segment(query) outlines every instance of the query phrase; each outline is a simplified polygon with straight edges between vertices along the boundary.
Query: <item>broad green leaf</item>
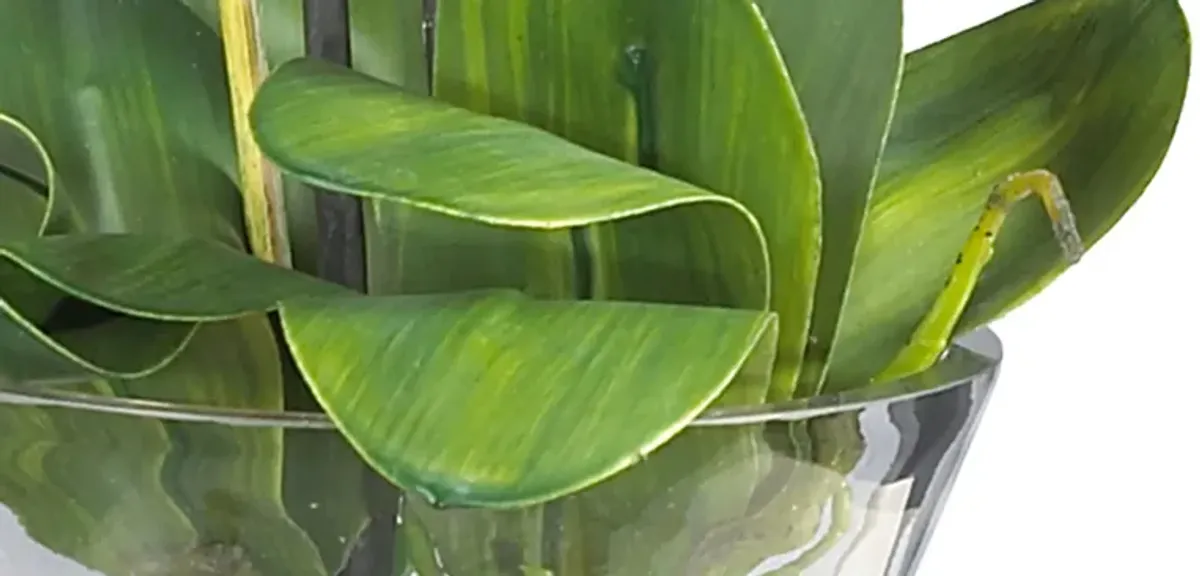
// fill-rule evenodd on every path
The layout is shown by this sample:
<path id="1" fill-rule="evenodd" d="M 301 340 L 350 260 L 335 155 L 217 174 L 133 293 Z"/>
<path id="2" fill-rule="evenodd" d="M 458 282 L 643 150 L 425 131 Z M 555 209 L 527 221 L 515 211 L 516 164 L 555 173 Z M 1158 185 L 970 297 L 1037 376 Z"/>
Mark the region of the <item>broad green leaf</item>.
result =
<path id="1" fill-rule="evenodd" d="M 687 273 L 694 283 L 687 291 L 694 296 L 685 302 L 762 309 L 768 295 L 765 247 L 755 219 L 736 201 L 580 147 L 529 125 L 482 115 L 410 94 L 370 77 L 314 60 L 297 60 L 277 70 L 261 89 L 252 114 L 259 142 L 265 153 L 290 174 L 326 188 L 377 199 L 390 199 L 435 213 L 492 226 L 549 233 L 592 224 L 618 221 L 615 226 L 646 226 L 657 218 L 688 224 L 673 235 L 687 251 L 675 255 L 675 260 L 628 259 L 665 282 Z M 545 294 L 536 288 L 563 275 L 542 263 L 563 244 L 550 242 L 545 248 L 522 255 L 523 279 L 530 284 L 529 293 Z M 469 271 L 473 262 L 459 264 Z"/>
<path id="2" fill-rule="evenodd" d="M 653 141 L 652 135 L 639 135 L 635 93 L 641 90 L 626 49 L 643 41 L 649 20 L 639 3 L 603 3 L 572 0 L 496 1 L 453 0 L 439 3 L 434 94 L 438 99 L 469 109 L 527 123 L 615 159 L 637 164 L 640 141 Z M 694 289 L 712 281 L 688 268 L 692 247 L 705 241 L 701 235 L 666 233 L 708 227 L 695 213 L 679 211 L 650 218 L 599 225 L 586 231 L 587 260 L 579 259 L 576 265 L 590 267 L 591 282 L 584 294 L 601 299 L 735 305 L 745 295 L 725 291 L 717 302 Z M 479 514 L 433 514 L 428 523 L 451 572 L 504 573 L 521 563 L 534 564 L 537 558 L 530 546 L 498 556 L 491 551 L 511 548 L 512 539 L 505 539 L 504 516 L 498 516 L 490 530 Z M 563 515 L 583 520 L 586 512 L 573 503 L 564 503 L 558 514 L 549 508 L 542 519 L 545 538 L 559 538 L 561 546 L 582 548 L 592 535 L 578 532 L 579 524 L 561 524 Z M 674 440 L 669 457 L 658 457 L 681 467 L 702 466 L 716 449 L 705 434 L 689 434 L 687 440 Z M 738 477 L 711 489 L 714 515 L 737 508 L 736 498 L 729 497 L 741 487 L 753 487 L 755 478 Z M 638 480 L 617 483 L 620 490 L 643 488 L 654 494 L 678 479 L 656 468 L 636 475 Z M 557 558 L 541 558 L 541 567 L 558 574 L 564 565 L 578 565 L 580 555 L 564 549 Z M 723 401 L 761 402 L 766 391 L 760 389 L 736 398 L 726 393 Z M 542 541 L 526 520 L 519 542 Z M 486 235 L 469 234 L 468 247 L 475 248 Z M 692 493 L 676 485 L 680 497 Z M 662 508 L 663 516 L 679 513 Z"/>
<path id="3" fill-rule="evenodd" d="M 822 225 L 821 258 L 803 376 L 797 396 L 809 396 L 816 392 L 822 382 L 842 311 L 861 232 L 896 97 L 902 65 L 902 2 L 898 0 L 754 0 L 772 33 L 806 117 L 820 167 L 822 198 Z"/>
<path id="4" fill-rule="evenodd" d="M 1175 131 L 1187 83 L 1191 47 L 1183 15 L 1177 3 L 1167 0 L 1115 0 L 1100 2 L 1042 0 L 914 53 L 907 60 L 897 109 L 868 218 L 830 373 L 831 390 L 860 386 L 881 369 L 902 346 L 940 290 L 960 248 L 981 213 L 991 188 L 1010 173 L 1046 167 L 1061 178 L 1086 246 L 1093 246 L 1138 198 L 1156 172 Z M 959 332 L 986 323 L 1029 298 L 1064 270 L 1064 262 L 1047 219 L 1033 201 L 1012 212 L 997 239 L 996 250 L 959 325 Z"/>
<path id="5" fill-rule="evenodd" d="M 0 365 L 0 375 L 18 382 L 46 382 L 74 380 L 91 375 L 127 378 L 148 375 L 168 364 L 186 345 L 196 326 L 192 324 L 169 324 L 116 315 L 102 324 L 62 332 L 48 333 L 33 325 L 5 301 L 0 300 L 0 350 L 4 361 Z M 101 352 L 88 351 L 88 343 L 98 340 L 124 344 L 106 348 Z M 132 342 L 141 343 L 139 347 L 127 346 Z"/>
<path id="6" fill-rule="evenodd" d="M 719 395 L 759 343 L 772 340 L 773 316 L 759 312 L 630 304 L 532 300 L 510 292 L 473 294 L 287 301 L 281 311 L 284 330 L 298 364 L 323 407 L 369 463 L 400 485 L 416 490 L 432 502 L 448 505 L 528 505 L 569 493 L 627 468 L 671 437 Z M 660 386 L 669 381 L 671 392 L 645 402 L 647 386 Z M 368 323 L 391 338 L 370 337 L 364 327 Z"/>
<path id="7" fill-rule="evenodd" d="M 769 469 L 770 459 L 759 436 L 760 426 L 750 425 L 725 429 L 686 429 L 636 465 L 586 489 L 538 507 L 496 511 L 473 509 L 436 509 L 419 502 L 409 502 L 407 520 L 415 516 L 423 533 L 411 537 L 436 550 L 448 573 L 491 574 L 500 576 L 524 567 L 531 574 L 559 574 L 594 573 L 638 575 L 678 572 L 695 552 L 693 546 L 703 526 L 714 526 L 742 516 L 762 475 Z M 775 358 L 762 348 L 743 368 L 742 375 L 761 374 L 750 398 L 724 394 L 713 404 L 735 405 L 762 400 L 769 382 L 767 376 Z"/>
<path id="8" fill-rule="evenodd" d="M 415 24 L 416 39 L 421 38 L 421 0 L 354 0 L 349 3 L 351 19 L 351 50 L 357 66 L 363 66 L 369 74 L 392 78 L 394 73 L 406 77 L 411 74 L 418 77 L 423 75 L 422 65 L 397 62 L 396 52 L 402 45 L 406 51 L 412 38 L 396 35 L 396 28 L 409 28 Z M 259 26 L 269 65 L 273 68 L 285 62 L 305 54 L 303 0 L 255 0 L 260 10 Z M 189 8 L 197 19 L 214 32 L 220 31 L 219 0 L 173 0 Z"/>
<path id="9" fill-rule="evenodd" d="M 0 246 L 0 255 L 87 302 L 138 317 L 185 322 L 228 319 L 279 308 L 289 346 L 309 386 L 356 450 L 395 484 L 448 504 L 514 505 L 542 501 L 595 482 L 628 467 L 663 443 L 721 394 L 741 371 L 744 378 L 731 389 L 735 398 L 761 388 L 774 343 L 774 315 L 761 311 L 607 302 L 538 301 L 508 291 L 426 296 L 367 297 L 261 261 L 213 241 L 164 239 L 137 235 L 67 235 Z M 655 402 L 644 402 L 649 387 L 656 387 Z M 608 439 L 602 448 L 594 444 L 597 437 Z M 584 416 L 569 406 L 586 406 Z"/>
<path id="10" fill-rule="evenodd" d="M 646 60 L 653 81 L 648 90 L 654 103 L 650 119 L 655 141 L 656 169 L 728 196 L 745 205 L 761 221 L 771 256 L 771 309 L 780 316 L 779 362 L 770 397 L 776 399 L 791 398 L 808 338 L 821 246 L 821 189 L 815 155 L 804 116 L 766 22 L 750 0 L 660 0 L 652 3 L 650 28 L 646 32 Z M 645 226 L 633 237 L 640 243 L 651 243 L 671 234 Z M 625 242 L 626 235 L 617 235 L 618 245 Z"/>
<path id="11" fill-rule="evenodd" d="M 621 13 L 610 4 L 567 0 L 477 2 L 473 0 L 448 0 L 437 4 L 436 40 L 431 92 L 438 100 L 477 112 L 519 121 L 541 128 L 592 150 L 625 158 L 632 149 L 631 112 L 626 92 L 615 82 L 622 32 Z M 508 286 L 551 297 L 574 296 L 591 291 L 577 271 L 587 265 L 576 252 L 569 230 L 538 232 L 504 230 L 414 212 L 405 208 L 392 208 L 377 224 L 387 235 L 379 240 L 373 264 L 383 290 L 428 292 L 438 289 Z M 463 272 L 432 273 L 435 258 L 464 263 Z M 564 30 L 578 30 L 580 34 L 565 34 Z"/>

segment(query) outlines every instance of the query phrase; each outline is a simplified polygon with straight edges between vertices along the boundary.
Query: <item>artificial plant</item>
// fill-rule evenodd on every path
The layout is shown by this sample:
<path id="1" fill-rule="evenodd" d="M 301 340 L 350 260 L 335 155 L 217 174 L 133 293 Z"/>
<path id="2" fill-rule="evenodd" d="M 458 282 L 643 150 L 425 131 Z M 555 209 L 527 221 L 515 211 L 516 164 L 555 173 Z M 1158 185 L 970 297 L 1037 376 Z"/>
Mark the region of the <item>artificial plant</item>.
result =
<path id="1" fill-rule="evenodd" d="M 668 442 L 707 407 L 807 398 L 913 375 L 937 361 L 953 336 L 987 323 L 1036 294 L 1105 234 L 1145 190 L 1171 142 L 1186 88 L 1190 45 L 1180 6 L 1168 0 L 1042 0 L 911 54 L 902 54 L 900 0 L 672 0 L 350 1 L 342 63 L 303 35 L 326 26 L 298 1 L 0 0 L 0 375 L 24 388 L 87 379 L 106 392 L 187 386 L 203 399 L 215 332 L 230 331 L 244 341 L 218 380 L 251 386 L 293 361 L 320 406 L 362 458 L 397 486 L 440 504 L 504 508 L 546 502 L 608 479 Z"/>

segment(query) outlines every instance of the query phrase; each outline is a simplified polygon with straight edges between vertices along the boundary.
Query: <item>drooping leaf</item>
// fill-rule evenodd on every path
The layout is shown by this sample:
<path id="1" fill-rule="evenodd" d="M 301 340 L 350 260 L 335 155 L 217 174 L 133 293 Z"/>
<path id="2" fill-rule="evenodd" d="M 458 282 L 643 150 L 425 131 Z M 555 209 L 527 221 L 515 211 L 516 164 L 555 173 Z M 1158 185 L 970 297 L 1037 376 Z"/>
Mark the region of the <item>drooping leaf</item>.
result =
<path id="1" fill-rule="evenodd" d="M 19 169 L 43 183 L 49 202 L 36 234 L 58 234 L 75 231 L 150 231 L 163 236 L 202 236 L 241 246 L 241 219 L 238 193 L 232 182 L 232 151 L 218 38 L 177 2 L 100 0 L 82 5 L 64 0 L 29 2 L 3 0 L 0 34 L 7 45 L 24 48 L 0 50 L 0 66 L 9 80 L 0 87 L 0 164 Z M 0 257 L 0 351 L 6 359 L 2 368 L 12 379 L 75 378 L 85 373 L 132 376 L 149 374 L 169 361 L 186 342 L 194 327 L 120 317 L 61 334 L 48 334 L 38 325 L 52 320 L 63 295 L 56 287 L 36 283 Z M 128 344 L 106 358 L 72 352 L 75 344 L 91 337 Z M 0 187 L 0 202 L 7 206 L 20 191 Z M 26 233 L 4 234 L 4 240 L 32 237 Z"/>
<path id="2" fill-rule="evenodd" d="M 902 346 L 940 290 L 962 244 L 976 222 L 992 187 L 1012 172 L 1046 168 L 1061 178 L 1085 244 L 1092 247 L 1139 197 L 1157 169 L 1175 131 L 1186 87 L 1190 60 L 1189 37 L 1182 12 L 1175 1 L 1119 0 L 1100 2 L 1042 0 L 924 49 L 908 57 L 896 112 L 861 245 L 829 378 L 832 391 L 858 386 L 882 369 Z M 959 325 L 960 332 L 990 321 L 1029 298 L 1064 270 L 1065 264 L 1046 217 L 1032 201 L 1012 212 L 997 239 L 996 250 Z"/>
<path id="3" fill-rule="evenodd" d="M 610 401 L 595 405 L 588 419 L 561 421 L 553 430 L 541 428 L 527 416 L 550 413 L 554 397 L 526 396 L 513 409 L 488 413 L 494 420 L 477 423 L 486 430 L 528 431 L 519 438 L 578 454 L 570 442 L 591 442 L 588 425 L 616 422 L 640 402 L 648 385 L 664 390 L 637 427 L 626 426 L 604 449 L 564 470 L 521 469 L 522 441 L 506 446 L 511 452 L 492 451 L 493 463 L 517 466 L 493 478 L 476 477 L 475 452 L 446 449 L 436 478 L 402 474 L 428 456 L 419 445 L 361 442 L 374 436 L 343 422 L 342 431 L 377 466 L 383 449 L 390 480 L 451 502 L 485 502 L 499 506 L 545 499 L 613 474 L 666 440 L 728 386 L 753 348 L 773 345 L 773 316 L 763 310 L 766 302 L 766 254 L 756 222 L 734 201 L 586 150 L 535 129 L 408 96 L 389 85 L 332 66 L 303 61 L 279 68 L 262 90 L 255 106 L 255 128 L 265 151 L 291 173 L 335 190 L 392 201 L 495 226 L 550 230 L 632 218 L 650 218 L 660 211 L 692 211 L 703 225 L 692 232 L 723 233 L 722 246 L 698 243 L 695 261 L 712 278 L 703 289 L 719 295 L 728 290 L 753 295 L 740 301 L 747 310 L 620 303 L 536 302 L 515 296 L 482 298 L 468 293 L 459 301 L 333 297 L 346 291 L 297 273 L 265 264 L 217 241 L 144 235 L 67 235 L 4 243 L 0 251 L 7 261 L 79 299 L 141 321 L 179 326 L 232 318 L 279 308 L 290 325 L 350 326 L 364 351 L 388 345 L 396 319 L 407 318 L 418 332 L 443 334 L 437 339 L 450 353 L 475 344 L 472 335 L 448 330 L 445 316 L 471 301 L 482 318 L 503 317 L 518 325 L 548 322 L 555 326 L 554 340 L 522 339 L 519 333 L 497 335 L 490 346 L 519 351 L 524 346 L 557 346 L 562 357 L 543 356 L 528 365 L 530 381 L 566 394 L 565 403 L 586 403 L 599 394 Z M 318 397 L 336 399 L 342 371 L 357 368 L 357 358 L 332 355 L 310 329 L 302 337 L 288 329 L 288 338 Z M 423 394 L 441 396 L 450 421 L 473 392 L 492 393 L 507 382 L 502 378 L 462 389 L 465 399 L 437 393 L 451 377 L 433 372 L 407 383 Z M 618 317 L 631 319 L 612 334 L 615 340 L 587 345 L 599 326 Z M 394 385 L 392 373 L 378 371 L 376 379 L 359 383 L 363 390 L 385 391 Z M 658 357 L 643 354 L 647 349 L 672 349 L 693 346 L 704 354 Z M 345 121 L 314 125 L 307 106 L 338 103 L 317 116 Z M 350 143 L 406 163 L 374 164 Z M 304 132 L 316 128 L 330 146 L 313 146 Z M 577 382 L 583 369 L 593 386 L 561 386 L 562 381 Z M 380 324 L 373 326 L 342 320 L 360 314 Z M 745 394 L 752 382 L 734 387 L 735 395 Z M 372 122 L 354 123 L 355 114 L 367 114 Z M 637 342 L 639 326 L 653 342 Z M 602 362 L 606 354 L 617 354 L 622 362 Z M 357 424 L 379 425 L 367 414 Z M 445 304 L 447 309 L 422 307 L 421 303 Z M 563 201 L 543 203 L 557 194 Z M 450 495 L 451 485 L 465 491 Z M 557 312 L 547 317 L 542 305 Z"/>
<path id="4" fill-rule="evenodd" d="M 817 163 L 806 121 L 766 22 L 750 0 L 662 0 L 647 4 L 652 16 L 645 43 L 645 66 L 649 67 L 649 96 L 653 104 L 647 124 L 652 127 L 656 169 L 743 202 L 762 224 L 771 256 L 771 308 L 780 316 L 780 338 L 778 363 L 770 397 L 776 399 L 791 398 L 807 342 L 821 248 L 821 191 Z M 666 236 L 661 229 L 640 229 L 634 239 L 643 244 Z M 616 243 L 624 244 L 626 236 L 618 233 Z M 653 281 L 643 276 L 635 279 L 641 283 Z"/>
<path id="5" fill-rule="evenodd" d="M 170 318 L 180 322 L 231 318 L 280 307 L 285 334 L 309 385 L 361 455 L 398 485 L 449 503 L 481 503 L 499 506 L 541 501 L 601 479 L 629 466 L 665 441 L 728 387 L 754 349 L 771 351 L 774 316 L 760 311 L 605 302 L 535 301 L 511 292 L 430 296 L 371 297 L 352 295 L 340 288 L 261 261 L 211 241 L 192 240 L 172 242 L 149 236 L 101 236 L 69 235 L 5 245 L 2 252 L 14 262 L 87 301 L 139 317 Z M 529 458 L 546 453 L 570 454 L 571 467 L 551 463 L 558 459 Z M 561 407 L 586 405 L 587 417 Z M 597 433 L 608 438 L 602 451 L 595 447 Z M 752 380 L 738 385 L 737 391 L 761 386 Z M 651 387 L 658 388 L 654 402 L 643 401 Z M 402 440 L 436 436 L 436 443 Z M 744 377 L 764 376 L 762 370 L 752 369 Z M 414 338 L 414 346 L 400 344 L 403 338 Z M 244 283 L 256 286 L 254 291 L 239 290 Z M 447 430 L 461 431 L 461 436 L 445 436 Z"/>
<path id="6" fill-rule="evenodd" d="M 415 535 L 422 547 L 436 549 L 446 572 L 503 575 L 523 567 L 527 574 L 572 574 L 576 573 L 637 574 L 669 572 L 688 563 L 701 526 L 716 525 L 742 516 L 762 475 L 771 468 L 756 425 L 724 429 L 686 429 L 638 464 L 592 487 L 542 505 L 515 510 L 435 509 L 421 502 L 409 502 L 406 507 L 419 523 L 421 534 Z M 753 377 L 757 385 L 738 387 L 745 395 L 725 393 L 713 404 L 727 406 L 763 401 L 774 359 L 771 349 L 761 348 L 742 368 L 741 378 Z"/>
<path id="7" fill-rule="evenodd" d="M 53 237 L 0 241 L 0 334 L 0 375 L 18 382 L 75 380 L 87 376 L 120 377 L 129 378 L 149 375 L 163 367 L 183 350 L 197 326 L 190 323 L 166 323 L 93 309 L 103 320 L 91 325 L 75 326 L 59 331 L 48 331 L 38 324 L 52 318 L 60 303 L 68 302 L 79 306 L 67 315 L 77 315 L 89 304 L 74 299 L 69 287 L 46 279 L 41 270 L 31 270 L 12 253 L 31 242 L 38 246 L 46 242 L 51 253 L 55 246 L 65 247 L 66 256 L 57 263 L 71 269 L 66 276 L 103 278 L 109 272 L 103 268 L 106 262 L 90 260 L 91 256 L 103 256 L 104 247 L 93 253 L 85 251 L 73 252 L 81 237 L 73 235 L 61 235 Z M 137 283 L 146 280 L 136 269 L 125 281 Z"/>
<path id="8" fill-rule="evenodd" d="M 631 303 L 586 303 L 533 300 L 504 292 L 469 295 L 358 298 L 286 303 L 281 312 L 284 328 L 298 363 L 325 410 L 369 462 L 397 484 L 415 489 L 431 501 L 449 505 L 506 505 L 531 504 L 568 493 L 629 467 L 671 436 L 718 396 L 760 341 L 770 340 L 773 318 L 761 312 L 642 305 Z M 671 381 L 671 392 L 645 402 L 647 387 Z M 391 338 L 363 337 L 366 321 Z M 577 448 L 585 441 L 591 449 L 584 453 Z"/>
<path id="9" fill-rule="evenodd" d="M 171 239 L 145 234 L 72 234 L 0 244 L 0 258 L 9 259 L 46 282 L 79 298 L 128 315 L 153 320 L 182 323 L 224 320 L 273 309 L 285 298 L 346 294 L 347 290 L 337 285 L 272 265 L 267 265 L 245 253 L 212 241 L 194 238 Z M 256 289 L 245 290 L 248 285 Z"/>
<path id="10" fill-rule="evenodd" d="M 285 296 L 295 294 L 340 294 L 341 288 L 271 266 L 264 266 L 243 253 L 215 242 L 198 239 L 172 240 L 158 236 L 71 234 L 0 243 L 0 265 L 54 290 L 111 311 L 111 319 L 99 325 L 50 334 L 34 325 L 4 300 L 0 300 L 0 344 L 5 360 L 0 369 L 16 381 L 73 379 L 88 374 L 107 377 L 128 378 L 150 375 L 169 362 L 186 345 L 198 322 L 225 319 L 269 309 Z M 244 282 L 256 283 L 256 290 L 243 290 Z"/>
<path id="11" fill-rule="evenodd" d="M 845 0 L 823 1 L 787 0 L 755 0 L 778 48 L 807 120 L 820 168 L 822 203 L 821 258 L 803 376 L 797 397 L 815 394 L 822 381 L 841 315 L 863 224 L 896 97 L 902 65 L 902 2 L 898 0 Z"/>
<path id="12" fill-rule="evenodd" d="M 640 226 L 665 216 L 667 223 L 686 223 L 675 235 L 688 249 L 673 261 L 640 261 L 647 274 L 655 272 L 662 283 L 683 282 L 679 276 L 688 274 L 692 303 L 757 308 L 765 306 L 767 273 L 765 248 L 755 219 L 733 200 L 574 145 L 529 125 L 481 115 L 410 94 L 361 74 L 313 60 L 299 60 L 278 69 L 261 90 L 253 113 L 261 147 L 290 174 L 324 187 L 371 198 L 387 198 L 432 212 L 499 227 L 520 228 L 549 233 L 606 221 L 618 226 Z M 536 294 L 539 283 L 560 281 L 563 272 L 543 262 L 563 244 L 549 239 L 523 257 L 521 280 Z M 469 271 L 474 263 L 466 260 L 458 265 Z"/>

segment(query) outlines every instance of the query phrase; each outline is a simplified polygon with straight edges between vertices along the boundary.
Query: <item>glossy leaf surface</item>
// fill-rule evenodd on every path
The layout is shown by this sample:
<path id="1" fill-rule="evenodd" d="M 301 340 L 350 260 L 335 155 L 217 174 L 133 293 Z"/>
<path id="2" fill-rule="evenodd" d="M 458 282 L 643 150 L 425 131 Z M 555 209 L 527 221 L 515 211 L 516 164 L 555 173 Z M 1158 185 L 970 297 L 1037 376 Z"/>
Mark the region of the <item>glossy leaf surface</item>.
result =
<path id="1" fill-rule="evenodd" d="M 821 257 L 804 371 L 797 397 L 815 394 L 822 382 L 842 311 L 861 232 L 895 102 L 902 65 L 902 2 L 898 0 L 847 0 L 825 1 L 787 0 L 753 0 L 767 24 L 787 68 L 788 76 L 801 104 L 819 163 L 822 217 Z"/>
<path id="2" fill-rule="evenodd" d="M 664 442 L 727 387 L 754 349 L 773 344 L 773 317 L 765 312 L 686 308 L 625 303 L 540 302 L 515 294 L 376 298 L 350 295 L 338 287 L 278 268 L 216 244 L 197 241 L 171 244 L 152 237 L 70 235 L 6 247 L 16 262 L 93 303 L 139 316 L 191 320 L 232 318 L 281 306 L 285 332 L 300 367 L 325 408 L 364 457 L 396 483 L 451 503 L 509 504 L 551 497 L 614 473 Z M 465 432 L 455 444 L 443 426 L 457 421 L 489 430 L 487 435 Z M 571 466 L 529 455 L 547 453 L 573 454 Z M 89 277 L 81 261 L 100 265 L 104 278 Z M 232 278 L 258 286 L 256 291 L 237 290 Z M 587 418 L 561 407 L 573 405 L 588 406 Z M 651 389 L 668 390 L 649 403 L 643 400 Z M 602 451 L 594 448 L 597 433 L 608 439 Z M 437 444 L 400 440 L 437 436 Z M 155 283 L 142 280 L 147 269 L 157 270 Z M 187 261 L 189 266 L 171 268 L 160 263 Z M 594 447 L 581 459 L 580 442 Z M 481 437 L 491 438 L 486 450 L 478 447 Z M 624 419 L 638 413 L 635 426 Z"/>
<path id="3" fill-rule="evenodd" d="M 899 350 L 940 289 L 994 185 L 1012 172 L 1047 168 L 1062 180 L 1086 246 L 1093 246 L 1141 194 L 1156 171 L 1173 136 L 1186 88 L 1190 57 L 1189 38 L 1181 10 L 1174 1 L 1118 0 L 1103 2 L 1042 0 L 917 52 L 907 59 L 896 115 L 883 160 L 830 373 L 832 390 L 861 386 Z M 960 332 L 985 323 L 1029 298 L 1065 269 L 1048 221 L 1035 202 L 1017 207 L 998 236 L 996 250 L 959 325 Z"/>
<path id="4" fill-rule="evenodd" d="M 688 240 L 677 260 L 656 262 L 669 272 L 690 271 L 693 284 L 687 287 L 696 302 L 750 308 L 764 308 L 767 296 L 767 256 L 757 221 L 737 202 L 686 183 L 598 154 L 522 123 L 485 116 L 405 93 L 396 87 L 344 69 L 309 60 L 299 60 L 279 69 L 261 90 L 254 115 L 259 139 L 264 151 L 292 175 L 325 187 L 371 198 L 390 199 L 442 215 L 512 229 L 555 231 L 592 224 L 619 221 L 616 226 L 639 225 L 668 214 L 670 221 L 688 223 L 675 235 Z M 524 260 L 529 273 L 561 278 L 561 274 L 540 259 Z M 556 244 L 551 240 L 539 254 L 554 254 Z M 667 281 L 672 277 L 660 269 L 658 278 Z"/>
<path id="5" fill-rule="evenodd" d="M 761 312 L 655 306 L 626 303 L 583 303 L 532 300 L 510 292 L 469 295 L 355 298 L 286 303 L 281 312 L 285 333 L 299 365 L 327 413 L 373 466 L 402 485 L 414 487 L 431 501 L 451 505 L 528 504 L 565 494 L 626 468 L 672 436 L 720 394 L 759 343 L 770 340 L 774 318 Z M 670 392 L 647 402 L 648 391 L 670 382 Z M 362 328 L 369 323 L 388 339 L 367 334 Z"/>

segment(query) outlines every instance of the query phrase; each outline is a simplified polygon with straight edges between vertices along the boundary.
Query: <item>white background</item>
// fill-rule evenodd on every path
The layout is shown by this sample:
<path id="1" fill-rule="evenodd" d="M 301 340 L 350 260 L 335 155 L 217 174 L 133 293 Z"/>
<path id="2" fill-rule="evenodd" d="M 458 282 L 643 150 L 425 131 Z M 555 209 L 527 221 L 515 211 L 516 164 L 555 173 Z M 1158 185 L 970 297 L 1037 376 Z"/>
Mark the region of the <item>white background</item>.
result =
<path id="1" fill-rule="evenodd" d="M 1030 302 L 993 324 L 1006 352 L 999 383 L 917 576 L 1072 576 L 1077 575 L 1200 576 L 1200 394 L 1200 231 L 1193 228 L 1200 219 L 1200 59 L 1194 50 L 1188 95 L 1175 142 L 1156 178 L 1127 216 L 1077 265 Z M 906 49 L 916 49 L 1026 3 L 1020 0 L 905 0 Z M 1181 0 L 1194 34 L 1200 34 L 1200 0 Z"/>

